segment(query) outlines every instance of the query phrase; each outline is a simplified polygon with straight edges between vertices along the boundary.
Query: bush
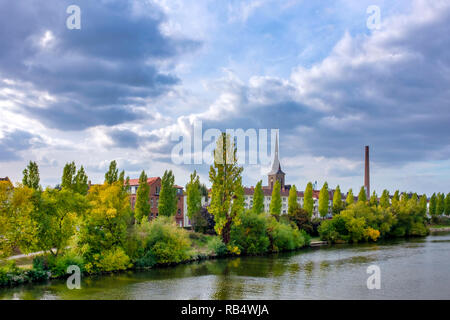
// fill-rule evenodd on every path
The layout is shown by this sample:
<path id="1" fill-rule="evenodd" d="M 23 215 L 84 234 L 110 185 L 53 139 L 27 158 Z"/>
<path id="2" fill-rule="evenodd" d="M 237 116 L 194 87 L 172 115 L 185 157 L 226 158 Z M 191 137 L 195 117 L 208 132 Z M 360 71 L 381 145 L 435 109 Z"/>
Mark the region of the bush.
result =
<path id="1" fill-rule="evenodd" d="M 156 263 L 162 264 L 173 263 L 178 263 L 190 259 L 190 241 L 186 230 L 177 227 L 172 217 L 159 216 L 158 218 L 149 222 L 147 221 L 142 223 L 138 228 L 138 232 L 141 238 L 142 246 L 144 249 L 144 257 L 150 252 L 156 261 Z"/>
<path id="2" fill-rule="evenodd" d="M 324 241 L 329 241 L 327 242 L 333 243 L 341 239 L 341 235 L 336 231 L 335 223 L 333 222 L 334 218 L 331 220 L 323 220 L 318 229 L 318 231 L 320 235 L 320 239 Z"/>
<path id="3" fill-rule="evenodd" d="M 225 245 L 220 237 L 216 236 L 215 237 L 211 237 L 211 238 L 208 243 L 208 248 L 214 252 L 217 256 L 223 256 L 227 254 L 228 252 L 227 246 Z"/>
<path id="4" fill-rule="evenodd" d="M 293 213 L 288 215 L 289 219 L 289 221 L 294 222 L 297 227 L 300 230 L 304 230 L 309 234 L 313 234 L 314 230 L 314 228 L 308 213 L 307 211 L 301 208 L 297 208 Z"/>
<path id="5" fill-rule="evenodd" d="M 110 250 L 103 253 L 97 264 L 98 269 L 101 271 L 111 272 L 112 271 L 126 270 L 127 268 L 131 267 L 130 258 L 126 254 L 122 248 L 118 247 Z"/>
<path id="6" fill-rule="evenodd" d="M 151 251 L 148 251 L 141 257 L 136 260 L 135 265 L 138 268 L 150 268 L 154 266 L 157 262 L 157 260 Z"/>
<path id="7" fill-rule="evenodd" d="M 43 268 L 41 270 L 50 270 L 52 277 L 63 277 L 67 275 L 67 268 L 72 265 L 77 265 L 83 273 L 84 269 L 84 259 L 80 256 L 77 255 L 73 252 L 69 251 L 63 255 L 55 257 L 50 255 L 46 260 L 38 257 L 33 260 L 33 265 L 36 264 L 37 270 L 40 270 L 39 268 Z"/>
<path id="8" fill-rule="evenodd" d="M 271 249 L 273 252 L 289 250 L 294 250 L 302 247 L 306 245 L 309 240 L 306 236 L 306 232 L 302 230 L 304 232 L 299 231 L 298 228 L 289 224 L 281 223 L 272 217 L 269 217 L 268 227 L 268 231 L 269 237 L 271 241 Z"/>
<path id="9" fill-rule="evenodd" d="M 255 213 L 251 210 L 248 210 L 241 214 L 240 215 L 240 224 L 234 225 L 233 226 L 230 233 L 231 247 L 237 247 L 239 250 L 235 252 L 240 252 L 248 254 L 261 254 L 267 252 L 270 244 L 270 241 L 266 231 L 266 219 L 264 215 Z"/>

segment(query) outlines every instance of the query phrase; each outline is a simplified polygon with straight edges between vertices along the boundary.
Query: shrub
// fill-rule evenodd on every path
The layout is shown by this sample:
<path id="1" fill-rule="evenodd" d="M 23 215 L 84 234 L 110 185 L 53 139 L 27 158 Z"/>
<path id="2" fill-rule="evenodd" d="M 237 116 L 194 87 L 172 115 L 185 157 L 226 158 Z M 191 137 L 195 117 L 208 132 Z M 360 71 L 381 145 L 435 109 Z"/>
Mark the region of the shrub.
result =
<path id="1" fill-rule="evenodd" d="M 150 222 L 147 221 L 142 223 L 138 228 L 145 254 L 144 257 L 149 251 L 157 263 L 163 264 L 170 263 L 176 263 L 190 259 L 190 241 L 186 230 L 177 227 L 172 217 L 167 217 L 161 216 Z"/>
<path id="2" fill-rule="evenodd" d="M 328 242 L 333 243 L 341 239 L 341 236 L 336 230 L 334 218 L 331 220 L 323 220 L 318 229 L 318 231 L 320 235 L 320 239 L 326 241 L 330 241 Z"/>
<path id="3" fill-rule="evenodd" d="M 266 219 L 264 215 L 255 213 L 251 210 L 248 210 L 241 214 L 240 215 L 240 224 L 234 225 L 231 230 L 230 237 L 233 246 L 238 247 L 239 251 L 248 254 L 261 254 L 267 252 L 270 242 L 266 230 Z"/>
<path id="4" fill-rule="evenodd" d="M 157 260 L 151 251 L 147 251 L 144 255 L 136 260 L 135 265 L 138 268 L 149 268 L 154 266 L 157 262 Z"/>
<path id="5" fill-rule="evenodd" d="M 41 265 L 45 268 L 41 270 L 46 270 L 46 269 L 50 270 L 53 277 L 62 277 L 67 275 L 67 268 L 72 265 L 77 265 L 81 271 L 84 271 L 84 259 L 80 256 L 77 255 L 73 252 L 69 251 L 63 255 L 55 257 L 53 256 L 49 256 L 46 261 L 41 261 L 40 259 L 33 260 L 33 265 L 35 260 L 36 260 L 36 265 L 39 269 Z M 44 267 L 47 263 L 47 268 Z"/>
<path id="6" fill-rule="evenodd" d="M 97 264 L 99 270 L 108 272 L 121 270 L 125 270 L 130 267 L 131 267 L 130 262 L 130 258 L 126 254 L 122 248 L 118 247 L 110 250 L 103 253 Z"/>
<path id="7" fill-rule="evenodd" d="M 271 250 L 275 252 L 279 251 L 292 250 L 305 246 L 307 242 L 305 235 L 305 231 L 302 229 L 303 233 L 298 230 L 298 228 L 289 224 L 281 223 L 277 221 L 273 217 L 269 217 L 268 227 L 268 231 L 269 237 L 271 241 Z"/>
<path id="8" fill-rule="evenodd" d="M 211 238 L 208 242 L 208 248 L 214 252 L 217 256 L 222 256 L 227 254 L 228 252 L 227 246 L 225 245 L 220 237 L 216 236 L 215 237 L 211 237 Z"/>
<path id="9" fill-rule="evenodd" d="M 308 213 L 307 211 L 301 208 L 297 208 L 293 213 L 288 215 L 290 221 L 294 223 L 296 223 L 295 224 L 299 230 L 304 230 L 309 234 L 313 234 L 314 230 L 314 228 Z"/>

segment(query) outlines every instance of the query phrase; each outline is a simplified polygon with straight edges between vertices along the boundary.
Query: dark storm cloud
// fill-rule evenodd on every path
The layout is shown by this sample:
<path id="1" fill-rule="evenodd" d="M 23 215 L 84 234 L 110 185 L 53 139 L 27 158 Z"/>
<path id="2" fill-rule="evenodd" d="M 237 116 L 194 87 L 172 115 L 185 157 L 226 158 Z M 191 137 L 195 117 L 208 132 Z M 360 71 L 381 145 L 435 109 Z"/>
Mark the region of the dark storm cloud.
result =
<path id="1" fill-rule="evenodd" d="M 46 92 L 58 98 L 57 102 L 48 105 L 46 109 L 37 109 L 26 105 L 22 106 L 24 111 L 44 122 L 47 126 L 62 129 L 79 130 L 100 124 L 113 125 L 144 116 L 130 109 L 129 105 L 137 103 L 141 98 L 156 97 L 166 92 L 180 80 L 174 75 L 161 72 L 158 65 L 161 61 L 171 61 L 183 52 L 194 50 L 199 44 L 189 40 L 179 39 L 175 40 L 162 35 L 158 26 L 164 21 L 164 17 L 157 8 L 142 1 L 34 1 L 1 1 L 0 7 L 0 77 L 31 83 L 36 89 Z M 66 28 L 66 8 L 74 3 L 81 8 L 81 30 L 70 30 Z M 44 39 L 47 32 L 46 46 Z"/>
<path id="2" fill-rule="evenodd" d="M 20 152 L 29 149 L 33 146 L 43 146 L 44 144 L 39 137 L 33 135 L 28 132 L 21 130 L 15 130 L 10 132 L 4 132 L 2 138 L 0 138 L 0 161 L 4 162 L 11 161 L 21 160 Z M 34 137 L 34 141 L 30 141 L 33 139 Z"/>

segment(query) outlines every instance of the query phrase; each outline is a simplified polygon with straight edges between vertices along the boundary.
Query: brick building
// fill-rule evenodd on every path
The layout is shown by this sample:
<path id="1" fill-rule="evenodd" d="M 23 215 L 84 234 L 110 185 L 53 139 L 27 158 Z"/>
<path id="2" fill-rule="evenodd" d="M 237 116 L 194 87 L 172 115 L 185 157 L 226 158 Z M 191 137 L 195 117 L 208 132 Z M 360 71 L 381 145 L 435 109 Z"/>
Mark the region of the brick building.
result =
<path id="1" fill-rule="evenodd" d="M 150 187 L 149 195 L 150 211 L 149 218 L 150 220 L 158 216 L 158 208 L 159 196 L 161 188 L 161 177 L 150 177 L 147 181 Z M 184 204 L 185 200 L 184 198 L 183 187 L 179 186 L 174 186 L 177 190 L 177 210 L 175 214 L 175 220 L 178 226 L 183 227 L 184 225 Z M 135 207 L 136 201 L 136 195 L 139 184 L 139 179 L 130 179 L 129 184 L 129 188 L 130 202 L 133 212 Z"/>

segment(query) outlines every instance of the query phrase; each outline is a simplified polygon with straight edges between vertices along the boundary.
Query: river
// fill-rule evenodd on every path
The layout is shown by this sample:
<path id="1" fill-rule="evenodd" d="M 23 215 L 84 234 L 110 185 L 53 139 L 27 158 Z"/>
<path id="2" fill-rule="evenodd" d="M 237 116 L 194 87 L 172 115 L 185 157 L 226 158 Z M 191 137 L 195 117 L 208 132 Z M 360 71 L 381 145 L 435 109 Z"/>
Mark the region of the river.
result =
<path id="1" fill-rule="evenodd" d="M 69 290 L 63 280 L 56 280 L 41 284 L 26 285 L 14 288 L 0 289 L 0 299 L 271 299 L 450 299 L 450 233 L 441 233 L 422 238 L 390 241 L 376 244 L 339 245 L 317 248 L 310 248 L 295 252 L 253 257 L 242 257 L 212 260 L 141 272 L 131 272 L 95 277 L 83 277 L 81 290 Z M 367 268 L 370 264 L 379 266 L 381 273 L 381 288 L 369 290 L 367 286 Z"/>

